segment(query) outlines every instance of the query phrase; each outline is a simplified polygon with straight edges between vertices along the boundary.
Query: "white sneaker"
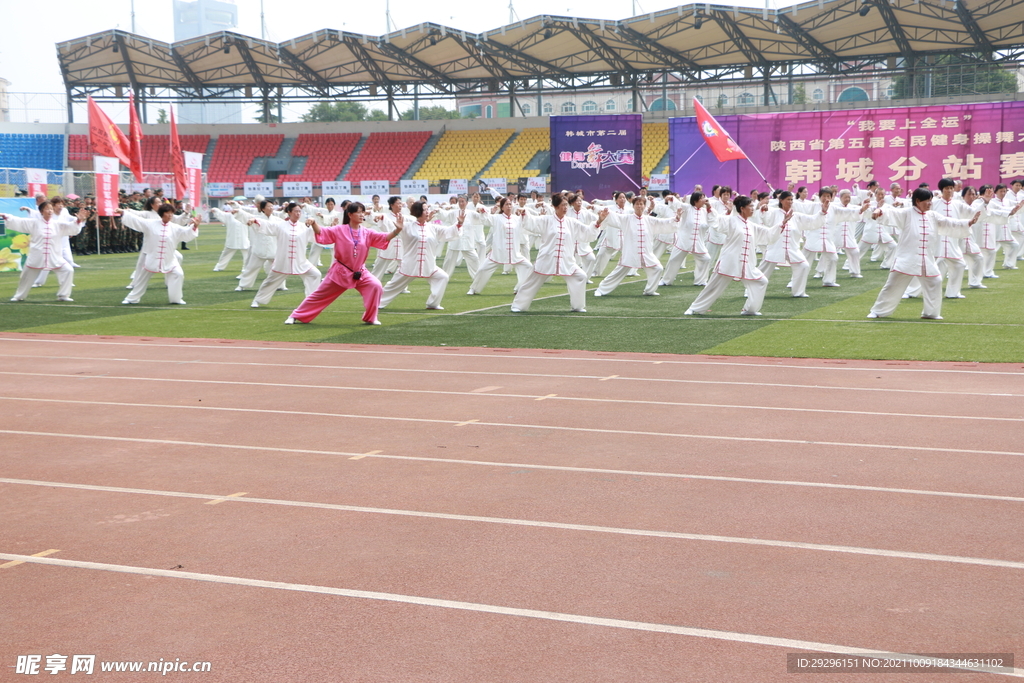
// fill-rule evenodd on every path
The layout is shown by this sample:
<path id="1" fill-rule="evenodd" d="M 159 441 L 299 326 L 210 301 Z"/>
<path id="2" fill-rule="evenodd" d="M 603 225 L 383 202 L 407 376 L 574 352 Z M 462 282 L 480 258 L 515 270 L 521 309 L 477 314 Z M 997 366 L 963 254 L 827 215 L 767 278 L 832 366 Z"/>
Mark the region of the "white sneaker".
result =
<path id="1" fill-rule="evenodd" d="M 365 323 L 368 325 L 381 325 L 381 322 L 377 320 L 369 322 Z M 285 324 L 290 324 L 287 320 Z M 293 320 L 290 317 L 289 320 Z"/>
<path id="2" fill-rule="evenodd" d="M 293 318 L 294 317 L 288 316 L 284 322 L 284 324 L 293 324 L 297 321 Z"/>
<path id="3" fill-rule="evenodd" d="M 72 298 L 68 297 L 57 297 L 57 301 L 67 302 L 71 302 L 75 301 Z"/>
<path id="4" fill-rule="evenodd" d="M 236 287 L 234 291 L 244 291 L 243 288 L 244 287 L 239 286 L 237 287 Z"/>
<path id="5" fill-rule="evenodd" d="M 428 306 L 427 305 L 426 310 L 444 310 L 444 308 L 440 306 Z"/>
<path id="6" fill-rule="evenodd" d="M 941 316 L 937 315 L 931 316 L 933 315 L 922 315 L 921 317 L 922 319 L 935 320 L 941 320 L 945 319 Z"/>
<path id="7" fill-rule="evenodd" d="M 745 316 L 761 316 L 762 314 L 761 312 L 757 311 L 741 311 L 740 315 Z"/>
<path id="8" fill-rule="evenodd" d="M 258 303 L 254 301 L 250 306 L 252 308 L 259 308 L 259 304 Z"/>
<path id="9" fill-rule="evenodd" d="M 587 312 L 585 308 L 583 309 L 571 309 L 571 312 L 578 313 L 585 313 Z"/>
<path id="10" fill-rule="evenodd" d="M 879 317 L 876 313 L 872 312 L 868 312 L 870 313 L 866 316 L 869 319 L 876 319 Z"/>
<path id="11" fill-rule="evenodd" d="M 518 313 L 522 312 L 521 309 L 515 307 L 511 307 L 510 311 L 514 313 Z"/>
<path id="12" fill-rule="evenodd" d="M 646 296 L 660 296 L 660 293 L 656 292 L 644 292 L 643 295 Z"/>

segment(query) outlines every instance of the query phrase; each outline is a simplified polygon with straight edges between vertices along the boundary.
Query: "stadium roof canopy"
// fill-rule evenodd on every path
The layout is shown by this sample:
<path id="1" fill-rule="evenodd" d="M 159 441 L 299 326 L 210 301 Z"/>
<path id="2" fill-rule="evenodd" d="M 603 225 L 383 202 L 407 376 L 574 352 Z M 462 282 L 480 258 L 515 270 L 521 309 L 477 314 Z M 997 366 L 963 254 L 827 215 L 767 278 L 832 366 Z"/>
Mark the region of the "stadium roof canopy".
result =
<path id="1" fill-rule="evenodd" d="M 684 81 L 707 82 L 738 76 L 762 77 L 806 67 L 818 73 L 845 74 L 884 62 L 912 67 L 930 54 L 970 53 L 990 62 L 1015 61 L 1024 54 L 1024 3 L 1020 0 L 816 0 L 778 9 L 738 8 L 730 5 L 696 3 L 615 21 L 543 15 L 475 34 L 427 22 L 379 37 L 324 29 L 277 44 L 227 31 L 169 44 L 115 29 L 57 44 L 59 62 L 71 102 L 87 97 L 110 98 L 130 88 L 150 99 L 179 98 L 213 101 L 274 98 L 287 89 L 289 99 L 310 100 L 349 96 L 402 98 L 411 96 L 414 87 L 419 96 L 451 96 L 482 91 L 505 92 L 543 87 L 564 88 L 627 87 L 655 74 L 675 73 Z"/>

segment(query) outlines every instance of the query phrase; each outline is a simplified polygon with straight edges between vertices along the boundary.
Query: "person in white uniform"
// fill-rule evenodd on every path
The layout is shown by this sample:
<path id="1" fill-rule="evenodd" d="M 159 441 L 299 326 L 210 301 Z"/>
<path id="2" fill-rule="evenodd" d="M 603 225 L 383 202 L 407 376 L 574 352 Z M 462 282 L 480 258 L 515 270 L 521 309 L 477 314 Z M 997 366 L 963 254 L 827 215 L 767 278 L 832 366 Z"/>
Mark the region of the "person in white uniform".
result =
<path id="1" fill-rule="evenodd" d="M 62 197 L 56 196 L 49 199 L 53 212 L 54 218 L 59 222 L 67 222 L 74 219 L 66 207 L 65 201 Z M 64 259 L 74 268 L 81 267 L 74 260 L 70 244 L 70 237 L 65 235 L 60 238 L 61 244 L 61 252 Z M 42 269 L 39 273 L 32 287 L 40 287 L 46 284 L 50 270 Z M 38 215 L 38 204 L 36 209 L 33 213 Z M 25 206 L 21 210 L 27 210 Z M 44 197 L 41 201 L 45 201 Z"/>
<path id="2" fill-rule="evenodd" d="M 717 263 L 707 285 L 685 312 L 684 315 L 705 314 L 725 291 L 732 281 L 743 281 L 748 293 L 740 315 L 759 316 L 767 286 L 768 280 L 755 264 L 755 246 L 758 241 L 771 245 L 780 235 L 785 223 L 774 228 L 765 228 L 751 220 L 754 210 L 752 199 L 741 194 L 732 201 L 732 211 L 727 211 L 719 222 L 718 229 L 725 240 Z"/>
<path id="3" fill-rule="evenodd" d="M 687 256 L 692 254 L 696 261 L 693 286 L 706 286 L 710 270 L 711 262 L 703 237 L 707 229 L 708 217 L 707 199 L 701 191 L 695 191 L 690 195 L 689 202 L 683 206 L 669 259 L 662 276 L 661 286 L 669 286 L 673 283 Z"/>
<path id="4" fill-rule="evenodd" d="M 430 286 L 430 294 L 426 302 L 426 309 L 431 310 L 443 310 L 441 304 L 449 279 L 448 275 L 443 268 L 437 267 L 436 262 L 441 243 L 458 239 L 461 235 L 462 223 L 458 221 L 455 225 L 445 226 L 431 223 L 432 216 L 423 202 L 414 202 L 410 209 L 411 221 L 406 220 L 399 234 L 400 244 L 400 265 L 397 272 L 384 287 L 380 302 L 380 309 L 384 308 L 400 294 L 413 279 L 427 279 Z"/>
<path id="5" fill-rule="evenodd" d="M 216 207 L 211 208 L 211 216 L 216 220 L 224 224 L 226 229 L 224 249 L 213 269 L 214 272 L 220 272 L 225 270 L 236 252 L 241 252 L 243 263 L 243 268 L 248 256 L 250 245 L 248 225 L 237 219 L 232 209 L 233 203 L 226 203 L 227 211 Z"/>
<path id="6" fill-rule="evenodd" d="M 72 302 L 71 293 L 73 285 L 74 267 L 64 258 L 61 243 L 62 236 L 74 236 L 80 233 L 91 215 L 88 209 L 81 209 L 77 218 L 69 215 L 61 220 L 56 218 L 52 204 L 44 200 L 37 208 L 37 214 L 22 218 L 7 214 L 2 214 L 10 230 L 29 235 L 29 245 L 28 254 L 15 292 L 10 301 L 24 301 L 41 270 L 55 270 L 58 281 L 57 301 Z"/>
<path id="7" fill-rule="evenodd" d="M 477 238 L 483 236 L 484 216 L 487 210 L 481 203 L 469 203 L 465 196 L 460 196 L 455 207 L 443 210 L 442 221 L 450 225 L 455 223 L 456 216 L 462 216 L 463 220 L 459 238 L 447 242 L 447 249 L 442 268 L 450 278 L 453 274 L 460 260 L 464 261 L 471 279 L 475 277 L 478 272 L 480 264 L 477 245 Z M 479 193 L 473 196 L 479 199 Z"/>
<path id="8" fill-rule="evenodd" d="M 256 219 L 264 219 L 268 222 L 275 217 L 273 204 L 268 200 L 259 200 L 257 213 L 251 213 L 240 207 L 236 212 L 236 216 L 247 225 L 249 232 L 250 249 L 235 291 L 242 291 L 253 288 L 260 271 L 264 272 L 266 276 L 270 275 L 277 250 L 277 241 L 275 236 L 271 234 L 257 231 L 255 223 Z M 285 288 L 286 284 L 282 283 L 281 288 Z"/>
<path id="9" fill-rule="evenodd" d="M 489 234 L 491 248 L 484 263 L 478 270 L 468 293 L 470 296 L 482 293 L 490 278 L 499 266 L 507 266 L 515 268 L 517 277 L 516 293 L 533 271 L 532 263 L 521 251 L 523 229 L 522 222 L 527 213 L 524 208 L 516 208 L 511 198 L 503 197 L 498 200 L 499 213 L 483 215 L 490 229 Z"/>
<path id="10" fill-rule="evenodd" d="M 642 293 L 646 296 L 658 296 L 658 291 L 664 269 L 653 253 L 657 234 L 674 234 L 677 230 L 677 215 L 670 218 L 657 218 L 648 213 L 654 206 L 654 201 L 651 197 L 649 204 L 642 196 L 633 199 L 633 211 L 627 214 L 608 214 L 601 224 L 609 224 L 620 231 L 622 244 L 619 263 L 613 271 L 603 279 L 594 294 L 595 297 L 606 296 L 616 289 L 631 269 L 644 269 L 647 276 L 647 283 Z"/>
<path id="11" fill-rule="evenodd" d="M 152 196 L 145 201 L 143 210 L 123 209 L 122 214 L 148 220 L 159 220 L 158 209 L 164 202 L 159 196 Z M 139 278 L 145 270 L 145 264 L 151 245 L 146 243 L 146 237 L 144 232 L 142 243 L 135 267 L 131 275 L 130 284 L 125 288 L 132 289 L 139 283 Z M 181 226 L 188 226 L 192 223 L 190 215 L 184 213 L 172 216 L 171 222 Z M 180 265 L 183 261 L 183 257 L 180 251 L 175 250 L 174 254 Z"/>
<path id="12" fill-rule="evenodd" d="M 938 252 L 940 235 L 947 235 L 958 239 L 966 237 L 971 225 L 975 223 L 982 214 L 977 212 L 970 220 L 945 217 L 931 210 L 933 194 L 928 189 L 918 188 L 912 194 L 910 208 L 898 208 L 888 205 L 876 209 L 873 217 L 886 225 L 898 230 L 900 237 L 893 266 L 887 279 L 867 317 L 872 318 L 887 317 L 895 311 L 905 291 L 914 278 L 920 278 L 924 302 L 923 319 L 941 320 L 942 295 L 940 273 L 934 256 Z"/>
<path id="13" fill-rule="evenodd" d="M 571 312 L 585 313 L 587 276 L 574 258 L 577 241 L 590 241 L 595 240 L 602 222 L 608 215 L 608 209 L 603 209 L 594 225 L 585 225 L 567 216 L 570 201 L 558 193 L 551 197 L 552 214 L 543 213 L 537 216 L 528 216 L 522 221 L 523 229 L 538 236 L 540 241 L 533 271 L 519 289 L 512 303 L 511 312 L 527 312 L 541 287 L 552 276 L 564 277 L 569 295 Z"/>
<path id="14" fill-rule="evenodd" d="M 617 228 L 613 228 L 610 223 L 604 223 L 602 227 L 602 231 L 598 238 L 598 248 L 593 276 L 602 277 L 606 271 L 611 259 L 621 251 L 621 233 Z M 631 211 L 631 207 L 627 202 L 628 196 L 626 192 L 616 191 L 613 195 L 613 206 L 609 207 L 611 214 L 624 215 Z"/>
<path id="15" fill-rule="evenodd" d="M 779 238 L 767 247 L 763 261 L 758 267 L 769 281 L 776 267 L 787 266 L 791 268 L 791 295 L 795 298 L 807 298 L 806 287 L 810 269 L 810 265 L 800 248 L 803 231 L 818 229 L 826 220 L 828 209 L 827 201 L 817 214 L 798 213 L 793 210 L 794 195 L 788 191 L 783 191 L 778 198 L 778 207 L 761 206 L 762 224 L 767 228 L 781 227 Z"/>
<path id="16" fill-rule="evenodd" d="M 285 206 L 286 220 L 275 216 L 254 218 L 252 223 L 257 233 L 270 235 L 276 238 L 277 249 L 271 271 L 263 281 L 251 305 L 254 309 L 269 303 L 274 293 L 286 280 L 289 275 L 299 275 L 303 281 L 305 296 L 312 294 L 320 284 L 322 276 L 319 270 L 310 263 L 306 255 L 309 242 L 314 239 L 314 233 L 310 225 L 303 223 L 301 207 L 293 201 Z"/>
<path id="17" fill-rule="evenodd" d="M 138 304 L 146 293 L 151 276 L 156 273 L 163 274 L 170 304 L 184 305 L 183 294 L 184 271 L 175 253 L 177 245 L 190 241 L 198 235 L 199 218 L 193 218 L 190 225 L 182 226 L 173 222 L 174 206 L 165 203 L 158 207 L 158 219 L 146 219 L 130 214 L 123 214 L 122 221 L 129 228 L 143 233 L 144 243 L 148 240 L 149 246 L 143 271 L 137 279 L 137 283 L 121 304 Z"/>
<path id="18" fill-rule="evenodd" d="M 386 248 L 377 251 L 375 262 L 371 271 L 375 278 L 381 281 L 386 273 L 395 271 L 399 264 L 400 257 L 399 252 L 399 244 L 397 240 L 391 240 Z M 388 233 L 392 232 L 397 226 L 397 217 L 403 213 L 403 205 L 401 197 L 393 196 L 387 200 L 387 211 L 382 214 L 371 214 L 371 221 L 378 230 Z M 377 207 L 376 200 L 374 206 Z"/>

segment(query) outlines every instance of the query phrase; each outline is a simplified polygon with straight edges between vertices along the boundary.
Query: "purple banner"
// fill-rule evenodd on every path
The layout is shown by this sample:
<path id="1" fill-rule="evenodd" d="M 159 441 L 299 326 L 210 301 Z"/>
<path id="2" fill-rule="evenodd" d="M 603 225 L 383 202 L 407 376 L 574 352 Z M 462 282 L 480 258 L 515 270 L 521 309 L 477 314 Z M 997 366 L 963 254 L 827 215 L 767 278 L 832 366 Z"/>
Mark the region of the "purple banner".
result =
<path id="1" fill-rule="evenodd" d="M 551 192 L 583 188 L 588 198 L 610 198 L 614 191 L 638 191 L 642 183 L 641 145 L 642 137 L 642 114 L 623 115 L 555 116 L 550 118 L 551 160 Z"/>
<path id="2" fill-rule="evenodd" d="M 790 183 L 815 189 L 823 185 L 835 184 L 842 188 L 875 180 L 886 189 L 896 181 L 907 191 L 926 181 L 934 190 L 940 177 L 963 180 L 965 185 L 1008 183 L 1013 178 L 1024 177 L 1024 101 L 962 105 L 724 116 L 715 117 L 747 153 L 750 160 L 718 162 L 700 135 L 695 118 L 676 118 L 669 120 L 671 186 L 674 191 L 688 194 L 699 183 L 708 194 L 713 184 L 730 185 L 736 192 L 747 194 L 753 189 L 768 190 L 755 165 L 775 188 L 785 188 Z"/>

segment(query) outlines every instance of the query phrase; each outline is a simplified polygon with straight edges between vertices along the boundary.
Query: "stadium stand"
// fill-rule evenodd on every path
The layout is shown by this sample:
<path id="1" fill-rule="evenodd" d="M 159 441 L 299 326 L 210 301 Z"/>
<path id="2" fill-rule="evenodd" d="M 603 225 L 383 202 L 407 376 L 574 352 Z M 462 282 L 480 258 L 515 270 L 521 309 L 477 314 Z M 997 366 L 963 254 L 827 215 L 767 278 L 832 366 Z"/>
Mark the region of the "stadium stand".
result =
<path id="1" fill-rule="evenodd" d="M 361 138 L 359 133 L 347 134 L 300 134 L 292 151 L 292 157 L 307 157 L 306 163 L 300 174 L 284 174 L 278 178 L 278 182 L 311 182 L 316 184 L 337 179 Z"/>
<path id="2" fill-rule="evenodd" d="M 513 179 L 524 177 L 534 177 L 540 174 L 539 169 L 526 169 L 525 167 L 538 153 L 550 149 L 550 134 L 548 128 L 529 128 L 521 131 L 518 135 L 489 169 L 484 169 L 483 175 L 490 177 Z"/>
<path id="3" fill-rule="evenodd" d="M 344 179 L 356 183 L 365 180 L 386 180 L 395 184 L 410 167 L 417 155 L 430 138 L 431 134 L 428 130 L 415 132 L 387 132 L 370 134 L 361 152 Z"/>
<path id="4" fill-rule="evenodd" d="M 248 175 L 248 171 L 257 157 L 272 157 L 276 155 L 284 139 L 284 135 L 221 135 L 217 140 L 208 171 L 208 182 L 232 183 L 240 185 L 246 182 L 259 182 L 265 180 L 263 175 Z"/>
<path id="5" fill-rule="evenodd" d="M 170 142 L 169 136 L 145 136 L 142 141 L 143 163 L 143 168 L 146 172 L 161 173 L 171 173 L 171 168 L 169 148 Z M 205 154 L 211 137 L 207 135 L 180 135 L 180 141 L 183 151 L 197 152 Z"/>
<path id="6" fill-rule="evenodd" d="M 55 170 L 64 168 L 64 136 L 57 134 L 0 134 L 0 167 L 17 169 L 32 168 Z"/>
<path id="7" fill-rule="evenodd" d="M 644 123 L 642 131 L 643 157 L 644 166 L 643 175 L 648 178 L 651 174 L 661 174 L 668 173 L 667 165 L 660 168 L 656 167 L 669 151 L 668 128 L 668 123 Z"/>
<path id="8" fill-rule="evenodd" d="M 91 159 L 92 155 L 89 146 L 89 140 L 87 135 L 69 135 L 68 156 L 68 161 L 83 161 Z"/>
<path id="9" fill-rule="evenodd" d="M 494 129 L 490 130 L 447 131 L 441 138 L 415 176 L 416 179 L 425 179 L 436 185 L 443 179 L 472 179 L 478 177 L 480 173 L 515 131 L 510 129 Z"/>

